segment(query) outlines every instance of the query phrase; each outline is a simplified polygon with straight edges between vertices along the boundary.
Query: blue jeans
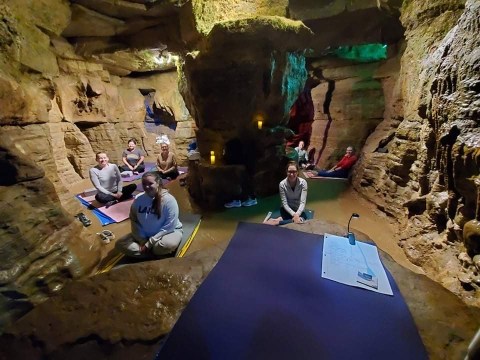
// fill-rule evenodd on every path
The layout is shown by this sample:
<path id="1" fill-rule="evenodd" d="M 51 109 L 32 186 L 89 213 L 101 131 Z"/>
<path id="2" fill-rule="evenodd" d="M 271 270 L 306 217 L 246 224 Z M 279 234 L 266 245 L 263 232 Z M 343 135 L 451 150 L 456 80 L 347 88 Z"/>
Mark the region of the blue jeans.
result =
<path id="1" fill-rule="evenodd" d="M 321 170 L 318 172 L 318 176 L 327 177 L 347 178 L 348 178 L 348 170 L 344 169 L 338 169 L 340 170 L 335 170 L 330 172 L 325 170 Z"/>

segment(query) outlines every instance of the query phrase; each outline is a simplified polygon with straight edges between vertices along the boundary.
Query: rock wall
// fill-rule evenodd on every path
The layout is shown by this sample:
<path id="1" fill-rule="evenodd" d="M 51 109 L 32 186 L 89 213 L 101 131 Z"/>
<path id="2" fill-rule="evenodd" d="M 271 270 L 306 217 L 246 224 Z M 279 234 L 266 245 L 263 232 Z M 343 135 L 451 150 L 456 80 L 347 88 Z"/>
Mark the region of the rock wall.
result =
<path id="1" fill-rule="evenodd" d="M 391 44 L 388 57 L 385 61 L 374 61 L 367 63 L 363 63 L 326 57 L 315 61 L 310 66 L 312 75 L 319 79 L 320 85 L 311 90 L 315 108 L 315 114 L 310 148 L 314 147 L 316 151 L 315 159 L 318 168 L 329 169 L 340 160 L 348 146 L 353 146 L 357 151 L 363 147 L 368 136 L 376 130 L 384 118 L 385 104 L 391 91 L 390 87 L 392 82 L 394 83 L 400 68 L 399 63 L 401 56 L 397 49 L 397 45 Z"/>
<path id="2" fill-rule="evenodd" d="M 475 219 L 478 202 L 475 179 L 479 176 L 478 156 L 479 136 L 478 132 L 479 66 L 480 62 L 478 29 L 479 3 L 474 1 L 445 1 L 427 2 L 414 1 L 403 4 L 401 20 L 406 29 L 406 46 L 401 62 L 400 76 L 393 89 L 402 89 L 393 93 L 386 109 L 390 118 L 386 118 L 377 133 L 372 134 L 363 150 L 361 163 L 357 167 L 354 185 L 358 191 L 371 199 L 383 210 L 398 220 L 402 229 L 401 244 L 412 262 L 425 268 L 431 276 L 455 293 L 460 294 L 468 301 L 478 304 L 478 292 L 464 292 L 477 288 L 479 269 L 473 265 L 472 257 L 477 253 L 478 231 L 470 231 L 467 239 L 462 232 L 467 221 Z M 381 154 L 372 150 L 381 143 L 389 152 Z M 398 112 L 395 104 L 403 102 L 403 114 Z"/>

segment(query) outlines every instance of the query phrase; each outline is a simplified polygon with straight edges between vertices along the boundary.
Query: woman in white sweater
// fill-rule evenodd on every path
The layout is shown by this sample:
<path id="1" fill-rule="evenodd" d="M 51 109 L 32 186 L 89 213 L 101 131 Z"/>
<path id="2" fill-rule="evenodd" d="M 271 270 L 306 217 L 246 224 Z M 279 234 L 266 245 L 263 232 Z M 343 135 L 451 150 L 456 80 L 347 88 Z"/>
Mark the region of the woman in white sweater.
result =
<path id="1" fill-rule="evenodd" d="M 116 245 L 118 249 L 129 256 L 140 257 L 144 257 L 151 255 L 162 256 L 171 254 L 176 250 L 181 241 L 183 233 L 182 224 L 179 220 L 179 208 L 176 200 L 162 185 L 162 180 L 159 174 L 155 172 L 147 172 L 142 177 L 142 183 L 145 193 L 137 197 L 133 203 L 130 211 L 131 229 L 131 235 L 119 240 Z"/>

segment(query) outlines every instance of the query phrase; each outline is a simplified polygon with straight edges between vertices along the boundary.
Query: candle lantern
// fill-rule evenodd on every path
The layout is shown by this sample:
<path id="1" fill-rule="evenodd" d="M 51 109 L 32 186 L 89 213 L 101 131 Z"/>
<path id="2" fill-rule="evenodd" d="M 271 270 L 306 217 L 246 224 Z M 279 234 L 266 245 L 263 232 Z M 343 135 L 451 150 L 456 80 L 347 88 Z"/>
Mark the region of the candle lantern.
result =
<path id="1" fill-rule="evenodd" d="M 210 161 L 211 165 L 214 165 L 215 163 L 215 155 L 214 151 L 211 151 L 210 154 Z"/>
<path id="2" fill-rule="evenodd" d="M 257 121 L 258 129 L 262 129 L 263 125 L 263 121 L 261 120 L 259 120 Z"/>

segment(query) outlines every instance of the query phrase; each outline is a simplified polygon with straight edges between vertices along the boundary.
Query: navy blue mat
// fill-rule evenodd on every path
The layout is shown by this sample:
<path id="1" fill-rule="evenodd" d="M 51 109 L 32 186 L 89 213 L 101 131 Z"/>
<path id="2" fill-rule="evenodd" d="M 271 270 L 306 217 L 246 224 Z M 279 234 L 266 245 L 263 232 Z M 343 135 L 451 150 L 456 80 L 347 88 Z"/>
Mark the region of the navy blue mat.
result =
<path id="1" fill-rule="evenodd" d="M 269 225 L 240 223 L 234 236 L 222 257 L 192 298 L 157 355 L 157 359 L 302 359 L 427 359 L 427 355 L 408 308 L 391 275 L 387 272 L 395 296 L 388 296 L 321 278 L 321 262 L 324 237 Z"/>

